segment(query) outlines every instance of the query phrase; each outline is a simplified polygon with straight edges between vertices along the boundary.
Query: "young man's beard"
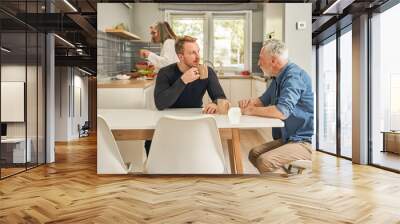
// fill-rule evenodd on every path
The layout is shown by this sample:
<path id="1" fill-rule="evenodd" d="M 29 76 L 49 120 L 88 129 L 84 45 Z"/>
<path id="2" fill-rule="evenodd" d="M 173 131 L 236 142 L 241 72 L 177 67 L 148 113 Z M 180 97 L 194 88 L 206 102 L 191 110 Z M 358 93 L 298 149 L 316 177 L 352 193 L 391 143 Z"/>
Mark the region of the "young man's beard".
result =
<path id="1" fill-rule="evenodd" d="M 185 60 L 183 60 L 183 64 L 185 64 L 188 68 L 197 67 L 198 67 L 199 63 L 194 63 L 196 62 L 191 63 L 187 63 L 187 61 Z"/>

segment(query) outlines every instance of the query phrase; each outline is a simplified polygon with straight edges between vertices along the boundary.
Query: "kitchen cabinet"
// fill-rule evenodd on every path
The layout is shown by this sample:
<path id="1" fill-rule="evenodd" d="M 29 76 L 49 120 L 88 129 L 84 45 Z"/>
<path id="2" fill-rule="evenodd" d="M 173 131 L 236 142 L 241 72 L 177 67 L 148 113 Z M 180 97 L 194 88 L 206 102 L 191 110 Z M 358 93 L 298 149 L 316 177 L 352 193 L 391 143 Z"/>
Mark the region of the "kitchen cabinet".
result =
<path id="1" fill-rule="evenodd" d="M 263 78 L 253 78 L 252 81 L 252 98 L 260 97 L 266 90 L 268 85 L 270 84 L 270 82 L 266 82 Z M 270 128 L 261 128 L 257 129 L 258 132 L 263 138 L 266 142 L 272 141 L 272 129 Z"/>
<path id="2" fill-rule="evenodd" d="M 265 92 L 267 87 L 267 83 L 264 81 L 257 79 L 253 79 L 252 82 L 252 98 L 258 97 L 262 95 Z"/>
<path id="3" fill-rule="evenodd" d="M 154 102 L 154 80 L 117 80 L 104 82 L 99 83 L 97 93 L 98 101 L 97 99 L 99 109 L 136 109 L 140 108 L 155 109 Z"/>
<path id="4" fill-rule="evenodd" d="M 231 96 L 230 89 L 230 80 L 226 79 L 219 79 L 219 82 L 228 100 L 230 99 L 230 94 Z M 203 97 L 203 106 L 207 105 L 208 103 L 212 102 L 210 97 L 209 96 L 207 92 L 206 93 Z"/>
<path id="5" fill-rule="evenodd" d="M 227 79 L 219 79 L 220 84 L 227 98 L 227 99 L 231 99 L 231 80 Z"/>
<path id="6" fill-rule="evenodd" d="M 231 102 L 232 106 L 237 107 L 240 100 L 245 99 L 251 98 L 258 97 L 262 95 L 266 89 L 266 82 L 262 79 L 255 78 L 251 77 L 247 78 L 231 77 L 222 77 L 218 79 L 220 83 L 228 100 Z M 205 105 L 211 102 L 210 98 L 207 93 L 203 98 L 203 104 Z"/>
<path id="7" fill-rule="evenodd" d="M 230 97 L 231 105 L 235 107 L 239 106 L 238 105 L 238 101 L 242 100 L 243 99 L 248 99 L 252 97 L 251 92 L 252 94 L 252 80 L 250 79 L 234 79 L 230 80 Z"/>
<path id="8" fill-rule="evenodd" d="M 231 102 L 232 106 L 238 106 L 237 100 L 238 101 L 241 99 L 250 98 L 251 96 L 251 78 L 220 78 L 219 81 L 222 88 L 228 100 Z M 204 94 L 206 95 L 203 98 L 203 105 L 205 105 L 211 102 L 211 100 L 208 94 Z"/>

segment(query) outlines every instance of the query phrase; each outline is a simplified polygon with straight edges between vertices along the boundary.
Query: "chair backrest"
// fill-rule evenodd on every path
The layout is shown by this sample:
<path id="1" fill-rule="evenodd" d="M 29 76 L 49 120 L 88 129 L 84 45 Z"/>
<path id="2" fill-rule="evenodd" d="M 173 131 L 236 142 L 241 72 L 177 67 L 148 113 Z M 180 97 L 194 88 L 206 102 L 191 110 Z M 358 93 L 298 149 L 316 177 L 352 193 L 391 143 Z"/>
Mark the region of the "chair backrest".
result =
<path id="1" fill-rule="evenodd" d="M 127 174 L 128 170 L 122 158 L 117 145 L 114 137 L 109 127 L 104 118 L 99 115 L 97 117 L 97 174 Z"/>
<path id="2" fill-rule="evenodd" d="M 221 174 L 226 172 L 221 142 L 215 119 L 213 117 L 204 115 L 196 117 L 179 117 L 167 116 L 163 117 L 158 121 L 151 146 L 150 152 L 146 163 L 145 172 L 156 174 Z"/>

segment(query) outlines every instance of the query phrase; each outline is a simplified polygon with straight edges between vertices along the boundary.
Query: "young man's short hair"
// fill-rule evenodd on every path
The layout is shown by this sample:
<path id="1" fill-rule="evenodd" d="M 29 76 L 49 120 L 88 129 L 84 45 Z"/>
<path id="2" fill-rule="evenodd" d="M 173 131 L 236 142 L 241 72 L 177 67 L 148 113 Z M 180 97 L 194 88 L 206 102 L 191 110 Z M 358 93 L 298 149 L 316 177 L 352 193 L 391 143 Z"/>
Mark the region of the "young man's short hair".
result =
<path id="1" fill-rule="evenodd" d="M 196 42 L 197 39 L 193 37 L 188 36 L 184 36 L 182 37 L 178 37 L 176 40 L 175 44 L 175 48 L 176 54 L 182 54 L 183 52 L 185 42 Z"/>

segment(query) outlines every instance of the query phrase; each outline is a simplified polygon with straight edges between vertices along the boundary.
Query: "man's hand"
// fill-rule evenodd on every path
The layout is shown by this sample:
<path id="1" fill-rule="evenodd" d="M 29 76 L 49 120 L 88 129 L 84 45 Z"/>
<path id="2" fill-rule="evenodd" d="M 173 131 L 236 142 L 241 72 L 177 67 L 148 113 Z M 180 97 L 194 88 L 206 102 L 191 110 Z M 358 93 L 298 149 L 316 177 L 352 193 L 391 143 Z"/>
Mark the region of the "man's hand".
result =
<path id="1" fill-rule="evenodd" d="M 150 51 L 145 49 L 141 49 L 140 51 L 139 49 L 139 56 L 143 58 L 147 58 L 151 52 Z"/>
<path id="2" fill-rule="evenodd" d="M 199 79 L 200 75 L 198 69 L 199 68 L 194 67 L 192 68 L 191 68 L 184 73 L 181 77 L 182 81 L 186 84 L 190 83 L 198 79 Z"/>
<path id="3" fill-rule="evenodd" d="M 217 105 L 213 103 L 210 103 L 206 105 L 203 109 L 203 113 L 208 114 L 215 114 L 217 111 Z"/>
<path id="4" fill-rule="evenodd" d="M 250 103 L 246 106 L 248 107 L 242 108 L 241 107 L 241 111 L 243 115 L 247 115 L 251 116 L 256 114 L 254 114 L 256 107 Z"/>
<path id="5" fill-rule="evenodd" d="M 242 110 L 251 105 L 251 106 L 255 107 L 260 106 L 262 106 L 262 103 L 259 98 L 254 98 L 250 99 L 247 99 L 239 101 L 239 106 Z"/>

